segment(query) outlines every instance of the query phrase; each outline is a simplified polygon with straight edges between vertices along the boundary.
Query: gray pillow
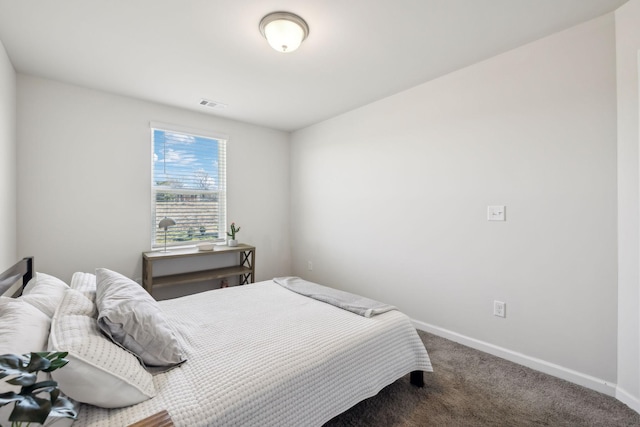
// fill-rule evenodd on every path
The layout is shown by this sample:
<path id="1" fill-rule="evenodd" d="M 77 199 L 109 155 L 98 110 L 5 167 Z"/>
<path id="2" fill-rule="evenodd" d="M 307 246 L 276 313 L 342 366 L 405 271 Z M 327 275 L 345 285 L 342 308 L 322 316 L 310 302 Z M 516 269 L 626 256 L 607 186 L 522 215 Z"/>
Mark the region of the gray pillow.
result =
<path id="1" fill-rule="evenodd" d="M 98 324 L 101 330 L 116 343 L 122 346 L 138 356 L 146 366 L 155 367 L 170 367 L 183 363 L 185 359 L 174 332 L 165 318 L 158 303 L 138 284 L 132 280 L 116 272 L 99 267 L 96 271 L 96 303 L 98 311 Z"/>

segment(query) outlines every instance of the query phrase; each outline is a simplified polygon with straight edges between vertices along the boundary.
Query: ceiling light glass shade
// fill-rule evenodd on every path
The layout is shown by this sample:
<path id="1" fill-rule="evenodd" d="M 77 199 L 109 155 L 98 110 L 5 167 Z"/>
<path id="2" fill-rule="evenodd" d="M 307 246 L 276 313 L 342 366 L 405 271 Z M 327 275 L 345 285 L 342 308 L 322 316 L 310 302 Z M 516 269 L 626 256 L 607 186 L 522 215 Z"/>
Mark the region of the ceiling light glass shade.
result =
<path id="1" fill-rule="evenodd" d="M 300 45 L 304 39 L 308 36 L 309 30 L 308 26 L 302 18 L 294 14 L 287 12 L 274 12 L 264 17 L 261 21 L 259 27 L 261 32 L 273 49 L 283 53 L 287 53 L 295 51 Z"/>

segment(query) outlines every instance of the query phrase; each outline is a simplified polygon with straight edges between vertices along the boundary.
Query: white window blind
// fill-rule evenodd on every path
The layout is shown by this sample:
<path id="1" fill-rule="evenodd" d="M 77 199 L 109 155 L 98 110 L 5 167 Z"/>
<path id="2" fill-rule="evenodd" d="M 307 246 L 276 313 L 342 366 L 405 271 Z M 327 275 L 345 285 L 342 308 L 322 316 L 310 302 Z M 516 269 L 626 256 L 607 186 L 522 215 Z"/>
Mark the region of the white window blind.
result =
<path id="1" fill-rule="evenodd" d="M 175 219 L 176 225 L 168 228 L 166 239 L 166 245 L 194 244 L 203 241 L 225 241 L 226 231 L 226 139 L 208 136 L 182 131 L 152 123 L 152 216 L 152 248 L 165 245 L 165 231 L 157 226 L 164 217 Z"/>

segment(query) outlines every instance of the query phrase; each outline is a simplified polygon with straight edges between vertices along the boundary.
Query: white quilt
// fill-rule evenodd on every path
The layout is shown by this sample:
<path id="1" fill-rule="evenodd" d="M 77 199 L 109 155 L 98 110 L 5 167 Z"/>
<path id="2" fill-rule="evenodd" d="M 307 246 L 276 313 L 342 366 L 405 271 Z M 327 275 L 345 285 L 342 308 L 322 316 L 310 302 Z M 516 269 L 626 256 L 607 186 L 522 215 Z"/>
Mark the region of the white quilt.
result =
<path id="1" fill-rule="evenodd" d="M 181 366 L 153 377 L 158 396 L 131 407 L 107 410 L 83 404 L 75 426 L 122 427 L 166 409 L 177 426 L 319 426 L 362 400 L 378 393 L 382 388 L 413 370 L 432 371 L 426 350 L 407 316 L 394 310 L 369 319 L 292 292 L 270 281 L 222 289 L 161 302 L 161 307 L 175 328 L 188 361 Z"/>

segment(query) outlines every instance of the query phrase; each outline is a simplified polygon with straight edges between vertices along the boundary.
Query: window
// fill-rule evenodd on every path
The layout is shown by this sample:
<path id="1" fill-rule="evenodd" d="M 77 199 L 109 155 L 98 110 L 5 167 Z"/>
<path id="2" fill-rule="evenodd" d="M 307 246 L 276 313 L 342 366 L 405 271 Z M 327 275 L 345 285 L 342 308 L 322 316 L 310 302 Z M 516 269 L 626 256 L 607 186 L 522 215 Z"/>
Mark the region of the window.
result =
<path id="1" fill-rule="evenodd" d="M 157 226 L 164 217 L 174 218 L 176 225 L 169 228 L 166 234 L 166 245 L 175 245 L 211 241 L 224 240 L 226 233 L 226 139 L 191 131 L 185 132 L 169 126 L 151 123 L 153 156 L 152 165 L 152 248 L 165 245 L 165 231 Z"/>

